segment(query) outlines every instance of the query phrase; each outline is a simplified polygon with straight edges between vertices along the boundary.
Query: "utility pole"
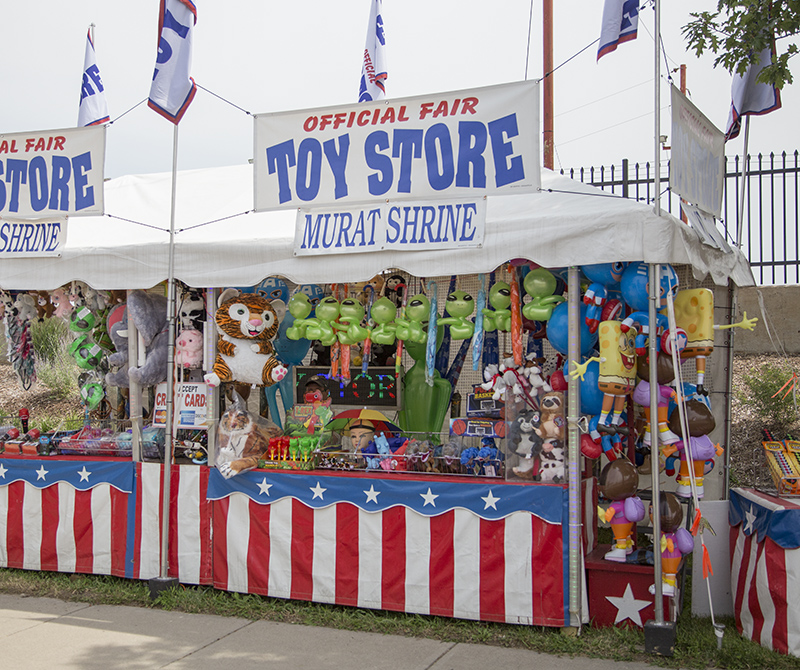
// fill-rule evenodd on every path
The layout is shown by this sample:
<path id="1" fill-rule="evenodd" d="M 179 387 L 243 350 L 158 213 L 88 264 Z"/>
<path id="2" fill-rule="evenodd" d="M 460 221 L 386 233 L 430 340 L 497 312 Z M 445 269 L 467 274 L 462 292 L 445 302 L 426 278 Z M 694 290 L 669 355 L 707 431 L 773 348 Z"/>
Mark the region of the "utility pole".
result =
<path id="1" fill-rule="evenodd" d="M 545 168 L 554 169 L 554 138 L 553 73 L 553 0 L 543 0 L 543 68 L 544 72 L 543 81 L 543 160 Z"/>

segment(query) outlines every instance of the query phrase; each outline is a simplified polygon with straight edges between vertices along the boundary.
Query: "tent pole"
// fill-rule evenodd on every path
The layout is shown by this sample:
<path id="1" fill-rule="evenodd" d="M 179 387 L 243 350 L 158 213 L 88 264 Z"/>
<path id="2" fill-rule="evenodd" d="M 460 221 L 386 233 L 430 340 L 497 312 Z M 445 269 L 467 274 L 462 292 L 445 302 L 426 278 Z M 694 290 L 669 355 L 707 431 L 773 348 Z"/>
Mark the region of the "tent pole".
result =
<path id="1" fill-rule="evenodd" d="M 581 460 L 579 421 L 581 417 L 580 406 L 580 380 L 568 378 L 567 428 L 568 450 L 568 469 L 569 563 L 569 609 L 570 617 L 569 626 L 580 630 L 582 622 L 582 547 Z M 568 270 L 568 361 L 580 362 L 581 316 L 580 275 L 578 266 L 570 266 Z"/>
<path id="2" fill-rule="evenodd" d="M 744 204 L 746 184 L 748 169 L 748 162 L 750 114 L 745 116 L 744 142 L 742 166 L 742 178 L 741 187 L 739 195 L 739 207 L 737 221 L 736 243 L 738 249 L 742 249 L 743 235 Z"/>
<path id="3" fill-rule="evenodd" d="M 167 305 L 168 327 L 168 335 L 166 421 L 162 492 L 161 547 L 160 574 L 156 584 L 150 579 L 150 593 L 152 598 L 156 598 L 159 592 L 177 585 L 178 579 L 168 577 L 168 549 L 170 506 L 170 491 L 171 469 L 173 461 L 174 423 L 174 380 L 175 316 L 174 247 L 177 173 L 178 123 L 174 127 L 170 226 Z"/>

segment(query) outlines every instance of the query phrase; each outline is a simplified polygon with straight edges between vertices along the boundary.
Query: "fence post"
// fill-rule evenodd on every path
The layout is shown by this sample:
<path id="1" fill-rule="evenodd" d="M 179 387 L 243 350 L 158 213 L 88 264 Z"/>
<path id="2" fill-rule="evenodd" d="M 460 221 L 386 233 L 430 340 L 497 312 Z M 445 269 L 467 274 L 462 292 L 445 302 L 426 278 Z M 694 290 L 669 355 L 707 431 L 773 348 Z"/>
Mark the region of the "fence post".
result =
<path id="1" fill-rule="evenodd" d="M 628 158 L 622 160 L 622 195 L 625 199 L 629 197 L 628 167 Z"/>

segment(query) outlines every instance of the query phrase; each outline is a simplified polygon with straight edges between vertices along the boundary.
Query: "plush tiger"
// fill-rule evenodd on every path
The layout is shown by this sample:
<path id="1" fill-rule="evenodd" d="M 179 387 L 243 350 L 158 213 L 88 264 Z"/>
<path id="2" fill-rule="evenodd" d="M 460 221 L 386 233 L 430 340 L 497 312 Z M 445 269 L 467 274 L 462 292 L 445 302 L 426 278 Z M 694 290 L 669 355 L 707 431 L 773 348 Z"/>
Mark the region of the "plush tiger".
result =
<path id="1" fill-rule="evenodd" d="M 280 321 L 287 310 L 282 300 L 269 301 L 257 294 L 242 294 L 234 289 L 228 289 L 220 295 L 215 321 L 219 335 L 217 356 L 211 372 L 205 376 L 205 381 L 212 386 L 231 381 L 260 386 L 269 386 L 282 380 L 288 372 L 275 355 L 272 339 L 277 335 Z"/>

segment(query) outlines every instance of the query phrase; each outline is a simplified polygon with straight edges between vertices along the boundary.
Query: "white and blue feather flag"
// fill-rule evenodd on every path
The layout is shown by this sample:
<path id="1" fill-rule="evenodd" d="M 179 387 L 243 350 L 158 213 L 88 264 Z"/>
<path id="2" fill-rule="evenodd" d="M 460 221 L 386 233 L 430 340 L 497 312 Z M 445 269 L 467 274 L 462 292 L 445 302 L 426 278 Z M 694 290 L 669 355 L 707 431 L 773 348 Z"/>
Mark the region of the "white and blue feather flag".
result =
<path id="1" fill-rule="evenodd" d="M 385 82 L 388 77 L 387 72 L 385 54 L 385 35 L 382 14 L 382 0 L 372 0 L 366 42 L 363 59 L 359 93 L 359 102 L 364 102 L 386 98 Z"/>

